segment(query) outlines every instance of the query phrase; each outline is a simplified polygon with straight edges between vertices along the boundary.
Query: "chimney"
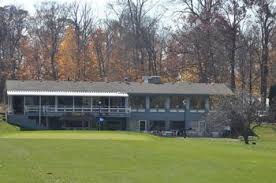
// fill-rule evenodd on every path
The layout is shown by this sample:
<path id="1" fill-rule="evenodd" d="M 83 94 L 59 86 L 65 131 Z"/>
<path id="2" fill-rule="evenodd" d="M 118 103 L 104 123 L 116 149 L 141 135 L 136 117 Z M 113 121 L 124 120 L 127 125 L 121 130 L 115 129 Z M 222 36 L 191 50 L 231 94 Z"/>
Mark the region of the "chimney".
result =
<path id="1" fill-rule="evenodd" d="M 157 84 L 161 84 L 161 77 L 159 76 L 143 76 L 142 78 L 145 84 L 146 83 Z"/>

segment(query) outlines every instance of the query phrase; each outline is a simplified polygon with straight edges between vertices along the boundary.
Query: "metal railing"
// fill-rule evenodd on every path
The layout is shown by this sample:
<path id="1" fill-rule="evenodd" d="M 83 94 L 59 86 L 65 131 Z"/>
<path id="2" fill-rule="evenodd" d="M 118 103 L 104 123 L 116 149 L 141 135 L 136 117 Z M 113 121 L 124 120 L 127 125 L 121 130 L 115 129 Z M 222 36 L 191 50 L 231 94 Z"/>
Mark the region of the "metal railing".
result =
<path id="1" fill-rule="evenodd" d="M 130 112 L 130 110 L 129 108 L 121 107 L 107 107 L 91 106 L 93 107 L 87 106 L 25 106 L 24 108 L 24 112 L 27 113 L 39 113 L 37 112 L 46 113 L 65 113 L 78 112 L 82 112 L 107 113 L 124 113 L 126 114 Z"/>
<path id="2" fill-rule="evenodd" d="M 95 113 L 112 114 L 128 114 L 131 112 L 146 112 L 146 109 L 139 109 L 128 107 L 117 107 L 111 106 L 109 107 L 103 106 L 104 107 L 94 106 L 47 106 L 27 105 L 29 106 L 24 106 L 24 113 L 37 113 L 41 112 L 42 114 L 53 113 L 70 113 L 74 112 L 79 113 L 86 113 L 88 112 Z M 185 110 L 183 109 L 168 109 L 168 112 L 178 113 L 185 112 Z M 166 112 L 167 110 L 162 108 L 158 109 L 152 109 L 152 108 L 148 111 L 153 113 L 156 112 Z M 190 110 L 191 113 L 195 112 L 202 113 L 207 112 L 204 110 L 192 110 L 194 109 Z"/>

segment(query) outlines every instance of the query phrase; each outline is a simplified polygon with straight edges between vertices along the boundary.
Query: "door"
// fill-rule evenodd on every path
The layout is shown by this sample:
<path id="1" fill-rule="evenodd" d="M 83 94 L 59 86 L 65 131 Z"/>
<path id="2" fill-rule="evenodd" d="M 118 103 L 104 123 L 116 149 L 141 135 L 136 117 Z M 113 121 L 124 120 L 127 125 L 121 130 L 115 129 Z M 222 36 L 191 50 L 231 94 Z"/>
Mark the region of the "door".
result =
<path id="1" fill-rule="evenodd" d="M 146 121 L 142 120 L 140 120 L 139 123 L 139 128 L 140 132 L 146 131 Z"/>

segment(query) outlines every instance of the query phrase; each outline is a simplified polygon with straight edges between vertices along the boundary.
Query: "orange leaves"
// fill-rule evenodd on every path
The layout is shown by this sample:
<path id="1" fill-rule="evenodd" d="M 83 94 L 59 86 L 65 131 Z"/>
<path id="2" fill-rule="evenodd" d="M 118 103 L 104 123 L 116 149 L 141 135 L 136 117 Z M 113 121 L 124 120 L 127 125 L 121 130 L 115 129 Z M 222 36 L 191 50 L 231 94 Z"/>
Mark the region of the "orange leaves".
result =
<path id="1" fill-rule="evenodd" d="M 78 63 L 76 63 L 76 57 L 77 47 L 74 36 L 74 32 L 72 28 L 70 27 L 69 26 L 66 30 L 64 37 L 60 45 L 58 56 L 58 61 L 59 75 L 60 79 L 65 80 L 69 79 L 70 80 L 76 79 L 75 78 L 75 73 L 78 67 Z"/>

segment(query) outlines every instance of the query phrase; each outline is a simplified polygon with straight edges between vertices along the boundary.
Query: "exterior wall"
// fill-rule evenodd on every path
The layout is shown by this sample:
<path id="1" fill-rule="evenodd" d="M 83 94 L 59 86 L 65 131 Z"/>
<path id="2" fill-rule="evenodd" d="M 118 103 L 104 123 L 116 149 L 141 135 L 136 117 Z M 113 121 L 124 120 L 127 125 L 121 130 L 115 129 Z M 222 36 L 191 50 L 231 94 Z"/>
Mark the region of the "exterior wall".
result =
<path id="1" fill-rule="evenodd" d="M 127 130 L 130 131 L 139 131 L 139 120 L 134 120 L 130 118 L 127 122 Z"/>
<path id="2" fill-rule="evenodd" d="M 147 121 L 147 129 L 149 129 L 149 121 L 165 121 L 166 129 L 169 129 L 170 123 L 168 122 L 175 121 L 184 121 L 186 118 L 186 128 L 191 128 L 195 125 L 192 124 L 201 119 L 204 114 L 209 111 L 209 107 L 208 96 L 203 96 L 205 99 L 205 110 L 201 111 L 194 111 L 190 109 L 190 101 L 189 97 L 191 96 L 184 95 L 187 99 L 187 110 L 185 113 L 184 109 L 179 108 L 179 111 L 172 112 L 170 108 L 170 95 L 162 95 L 166 98 L 164 106 L 164 112 L 157 112 L 159 111 L 153 112 L 150 108 L 150 97 L 155 95 L 141 95 L 145 97 L 145 112 L 132 112 L 115 116 L 109 116 L 102 112 L 101 116 L 105 118 L 110 117 L 117 118 L 121 118 L 126 120 L 126 129 L 130 131 L 139 131 L 139 120 L 143 120 Z M 9 102 L 8 116 L 10 116 L 10 122 L 14 123 L 14 122 L 24 118 L 24 124 L 28 123 L 28 118 L 41 116 L 42 117 L 62 117 L 65 113 L 57 110 L 58 103 L 57 97 L 55 97 L 55 108 L 54 112 L 43 112 L 43 107 L 39 107 L 40 112 L 35 112 L 29 113 L 25 111 L 23 115 L 25 118 L 20 115 L 13 114 L 12 104 L 13 100 L 13 96 L 8 96 Z M 124 104 L 126 108 L 130 107 L 129 104 L 129 98 L 125 98 L 125 104 Z M 41 129 L 41 119 L 38 123 L 39 127 L 36 129 Z M 99 112 L 92 113 L 97 117 L 99 116 Z M 33 120 L 30 120 L 30 123 L 34 123 Z M 32 124 L 33 128 L 36 128 L 34 124 Z M 25 96 L 24 98 L 24 106 L 25 104 Z M 74 112 L 77 113 L 81 113 L 85 111 L 80 112 Z M 38 102 L 41 103 L 41 98 Z M 21 118 L 16 118 L 19 117 Z M 19 125 L 21 124 L 16 124 Z"/>
<path id="3" fill-rule="evenodd" d="M 144 113 L 131 113 L 130 119 L 128 123 L 128 129 L 131 131 L 139 131 L 139 122 L 140 120 L 144 120 L 148 122 L 151 121 L 163 121 L 167 122 L 174 121 L 184 121 L 185 117 L 185 112 L 180 112 L 176 113 L 170 112 L 161 113 L 155 112 L 146 112 Z M 195 125 L 191 124 L 194 123 L 200 120 L 205 113 L 193 112 L 187 112 L 187 116 L 186 127 L 188 129 L 193 127 Z"/>

